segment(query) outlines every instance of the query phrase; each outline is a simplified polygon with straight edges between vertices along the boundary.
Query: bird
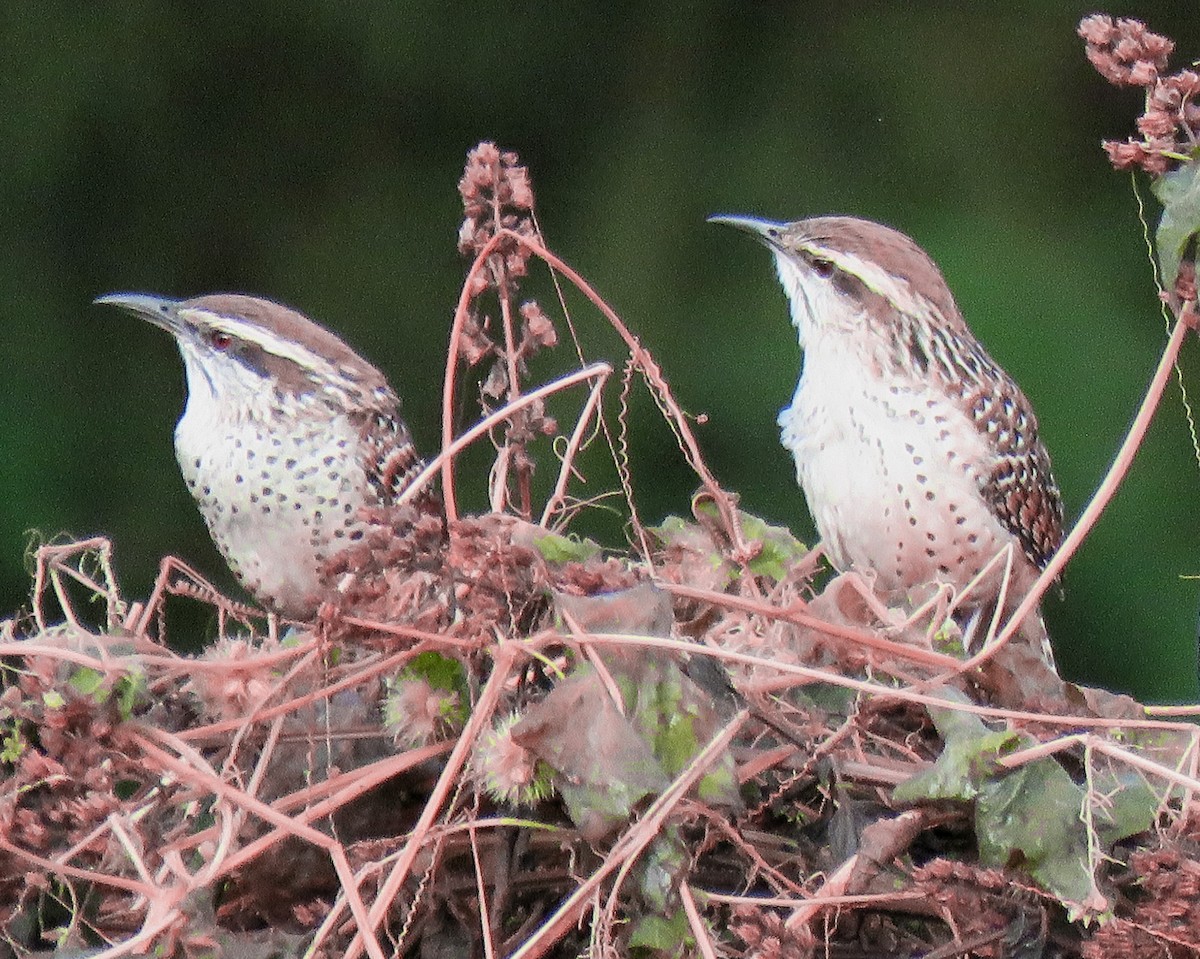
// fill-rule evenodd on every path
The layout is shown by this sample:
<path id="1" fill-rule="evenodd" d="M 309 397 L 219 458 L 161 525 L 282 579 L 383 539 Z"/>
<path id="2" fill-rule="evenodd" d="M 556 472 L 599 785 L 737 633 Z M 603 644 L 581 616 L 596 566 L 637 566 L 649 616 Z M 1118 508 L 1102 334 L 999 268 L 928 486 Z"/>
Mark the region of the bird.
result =
<path id="1" fill-rule="evenodd" d="M 792 401 L 778 416 L 782 443 L 794 456 L 796 474 L 828 559 L 838 571 L 871 571 L 876 588 L 888 599 L 917 603 L 945 584 L 963 598 L 957 610 L 967 649 L 984 633 L 979 627 L 999 606 L 1006 615 L 1015 609 L 1063 541 L 1063 505 L 1033 408 L 1017 384 L 987 352 L 968 327 L 941 272 L 929 255 L 910 237 L 886 225 L 851 216 L 818 216 L 791 222 L 719 214 L 709 220 L 752 234 L 771 251 L 803 353 L 802 369 Z M 1054 659 L 1039 609 L 1021 622 L 1020 631 L 1050 665 Z M 1008 588 L 1002 587 L 1006 555 L 1012 553 Z M 983 572 L 966 596 L 962 592 Z"/>
<path id="2" fill-rule="evenodd" d="M 331 591 L 323 569 L 332 556 L 362 539 L 370 527 L 363 510 L 392 505 L 424 467 L 401 413 L 399 399 L 384 376 L 335 334 L 291 308 L 269 300 L 241 294 L 210 294 L 182 300 L 140 293 L 116 293 L 99 297 L 95 303 L 118 307 L 172 334 L 182 356 L 187 382 L 187 400 L 173 438 L 180 470 L 218 549 L 243 587 L 270 610 L 294 620 L 311 618 Z"/>

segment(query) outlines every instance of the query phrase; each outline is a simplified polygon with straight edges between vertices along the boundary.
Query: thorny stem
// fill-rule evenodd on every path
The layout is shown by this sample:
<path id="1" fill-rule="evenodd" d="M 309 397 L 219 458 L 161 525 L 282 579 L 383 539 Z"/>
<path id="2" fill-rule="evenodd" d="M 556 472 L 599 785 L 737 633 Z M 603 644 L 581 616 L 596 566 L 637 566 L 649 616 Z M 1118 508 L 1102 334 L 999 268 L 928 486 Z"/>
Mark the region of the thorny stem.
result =
<path id="1" fill-rule="evenodd" d="M 1035 611 L 1044 593 L 1058 577 L 1062 570 L 1095 525 L 1123 481 L 1142 442 L 1174 369 L 1182 343 L 1188 331 L 1197 328 L 1200 319 L 1197 315 L 1195 301 L 1184 304 L 1138 413 L 1125 438 L 1107 474 L 1078 521 L 998 635 L 996 642 L 1002 644 L 1015 634 L 1026 617 Z M 988 656 L 986 650 L 963 664 L 963 672 L 970 669 Z"/>

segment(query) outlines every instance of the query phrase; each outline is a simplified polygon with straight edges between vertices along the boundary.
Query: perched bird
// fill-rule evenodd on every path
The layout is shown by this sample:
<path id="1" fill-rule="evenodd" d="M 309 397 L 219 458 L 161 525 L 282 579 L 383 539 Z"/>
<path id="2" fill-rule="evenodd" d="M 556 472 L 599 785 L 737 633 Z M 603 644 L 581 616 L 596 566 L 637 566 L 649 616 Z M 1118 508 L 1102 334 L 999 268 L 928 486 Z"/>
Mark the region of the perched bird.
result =
<path id="1" fill-rule="evenodd" d="M 754 235 L 771 250 L 805 357 L 793 401 L 779 416 L 783 445 L 794 454 L 797 475 L 828 557 L 838 570 L 874 571 L 877 586 L 887 597 L 919 601 L 937 584 L 950 584 L 958 593 L 1010 546 L 1013 572 L 1006 594 L 1005 613 L 1015 608 L 1061 543 L 1064 525 L 1061 499 L 1029 400 L 969 331 L 936 264 L 912 239 L 889 227 L 854 217 L 824 216 L 785 224 L 735 215 L 711 218 Z M 1001 560 L 960 606 L 968 643 L 999 598 L 1004 564 Z M 1039 612 L 1022 623 L 1022 631 L 1052 660 Z"/>
<path id="2" fill-rule="evenodd" d="M 147 295 L 119 293 L 101 297 L 95 302 L 119 306 L 173 335 L 184 361 L 188 391 L 186 407 L 175 431 L 175 448 L 181 470 L 218 548 L 243 586 L 271 609 L 296 619 L 312 616 L 328 589 L 321 572 L 328 558 L 365 535 L 363 508 L 391 505 L 423 467 L 399 410 L 399 400 L 382 375 L 334 334 L 286 306 L 245 295 L 208 295 L 182 301 Z"/>

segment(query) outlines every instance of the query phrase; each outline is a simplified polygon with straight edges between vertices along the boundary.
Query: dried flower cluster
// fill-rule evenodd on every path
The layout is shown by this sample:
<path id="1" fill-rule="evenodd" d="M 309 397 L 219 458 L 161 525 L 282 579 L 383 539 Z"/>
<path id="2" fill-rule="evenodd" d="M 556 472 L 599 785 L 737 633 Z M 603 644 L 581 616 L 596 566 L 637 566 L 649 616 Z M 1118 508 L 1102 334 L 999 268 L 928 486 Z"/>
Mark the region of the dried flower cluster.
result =
<path id="1" fill-rule="evenodd" d="M 256 646 L 244 637 L 223 637 L 205 652 L 205 658 L 220 665 L 220 669 L 201 669 L 193 672 L 184 688 L 184 692 L 194 694 L 203 705 L 203 714 L 214 719 L 229 720 L 244 716 L 265 700 L 273 687 L 270 676 L 263 671 Z"/>
<path id="2" fill-rule="evenodd" d="M 524 236 L 533 237 L 536 233 L 532 213 L 534 199 L 527 168 L 519 164 L 517 153 L 501 152 L 493 143 L 483 142 L 470 151 L 464 173 L 458 188 L 464 204 L 465 218 L 459 231 L 458 248 L 464 256 L 477 257 L 502 227 Z M 470 294 L 478 296 L 488 285 L 503 286 L 510 280 L 525 275 L 530 254 L 527 248 L 509 237 L 500 242 L 496 251 L 489 260 L 489 275 L 480 277 Z"/>
<path id="3" fill-rule="evenodd" d="M 639 577 L 618 560 L 598 555 L 586 561 L 549 562 L 537 540 L 546 531 L 514 518 L 496 514 L 464 519 L 453 525 L 448 565 L 454 572 L 455 603 L 458 617 L 455 631 L 464 638 L 490 641 L 497 627 L 522 635 L 533 631 L 547 611 L 547 597 L 554 591 L 576 594 L 618 590 L 632 585 Z"/>
<path id="4" fill-rule="evenodd" d="M 1195 849 L 1197 834 L 1193 822 L 1190 829 L 1181 830 L 1178 846 L 1171 844 L 1137 851 L 1130 856 L 1128 870 L 1121 883 L 1132 891 L 1130 914 L 1101 925 L 1092 940 L 1084 943 L 1081 950 L 1083 959 L 1108 959 L 1112 957 L 1179 956 L 1200 954 L 1200 862 L 1181 849 Z"/>
<path id="5" fill-rule="evenodd" d="M 1139 20 L 1095 14 L 1082 19 L 1077 33 L 1085 41 L 1087 57 L 1100 74 L 1115 85 L 1145 88 L 1145 110 L 1136 122 L 1140 139 L 1106 141 L 1103 145 L 1115 169 L 1139 168 L 1156 177 L 1167 172 L 1177 163 L 1188 160 L 1196 145 L 1200 126 L 1200 106 L 1193 101 L 1200 92 L 1200 75 L 1191 69 L 1164 76 L 1174 44 L 1169 38 L 1152 32 Z"/>
<path id="6" fill-rule="evenodd" d="M 499 403 L 515 401 L 520 395 L 520 380 L 528 375 L 528 360 L 541 350 L 557 344 L 557 333 L 550 318 L 534 300 L 524 302 L 514 311 L 514 300 L 522 278 L 527 274 L 531 249 L 517 237 L 533 239 L 538 236 L 533 214 L 534 196 L 526 168 L 520 164 L 516 153 L 500 151 L 493 143 L 483 142 L 470 151 L 459 189 L 466 215 L 459 231 L 459 251 L 476 261 L 487 252 L 485 268 L 473 270 L 466 280 L 467 310 L 458 325 L 453 350 L 470 367 L 488 358 L 493 360 L 480 385 L 479 398 L 484 414 L 492 412 Z M 538 436 L 554 436 L 558 423 L 545 413 L 544 404 L 538 402 L 516 409 L 506 420 L 503 439 L 496 444 L 506 449 L 498 485 L 507 491 L 509 474 L 516 477 L 516 507 L 522 516 L 529 518 L 530 480 L 535 467 L 527 445 Z M 480 296 L 490 289 L 499 297 L 499 324 L 481 307 Z"/>

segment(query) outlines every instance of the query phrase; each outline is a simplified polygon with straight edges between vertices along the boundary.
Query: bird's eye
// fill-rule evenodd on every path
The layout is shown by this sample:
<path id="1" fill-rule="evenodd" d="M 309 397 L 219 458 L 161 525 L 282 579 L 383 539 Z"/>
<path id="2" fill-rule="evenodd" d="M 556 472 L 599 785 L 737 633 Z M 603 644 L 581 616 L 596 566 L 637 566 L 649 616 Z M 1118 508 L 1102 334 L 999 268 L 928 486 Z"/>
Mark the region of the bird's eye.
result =
<path id="1" fill-rule="evenodd" d="M 830 278 L 834 273 L 836 268 L 834 264 L 831 260 L 814 257 L 811 261 L 812 268 L 817 275 L 822 278 Z"/>
<path id="2" fill-rule="evenodd" d="M 214 349 L 221 351 L 227 350 L 232 344 L 233 338 L 230 334 L 219 330 L 213 330 L 209 336 L 209 342 Z"/>

